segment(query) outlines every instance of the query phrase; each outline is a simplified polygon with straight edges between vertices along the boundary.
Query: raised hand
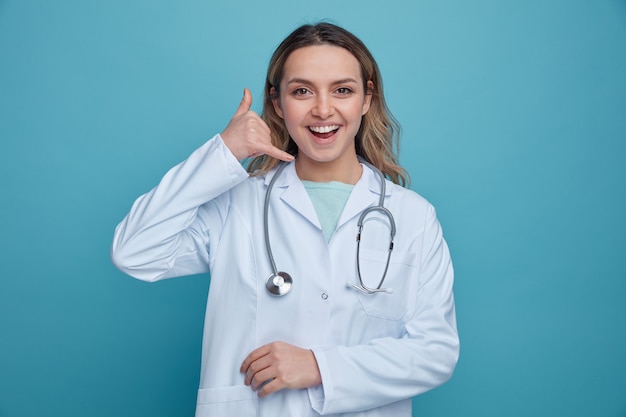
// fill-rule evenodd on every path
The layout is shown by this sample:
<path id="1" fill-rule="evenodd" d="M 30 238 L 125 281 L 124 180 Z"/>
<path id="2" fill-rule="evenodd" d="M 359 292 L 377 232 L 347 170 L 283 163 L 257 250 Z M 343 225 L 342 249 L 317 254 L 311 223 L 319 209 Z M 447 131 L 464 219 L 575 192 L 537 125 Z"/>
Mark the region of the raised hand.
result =
<path id="1" fill-rule="evenodd" d="M 274 342 L 258 348 L 251 352 L 241 365 L 240 372 L 245 373 L 245 384 L 250 386 L 254 390 L 258 390 L 259 397 L 264 397 L 272 393 L 286 388 L 293 389 L 302 389 L 320 385 L 322 381 L 317 362 L 312 351 L 282 342 Z"/>
<path id="2" fill-rule="evenodd" d="M 266 123 L 253 111 L 250 110 L 252 102 L 252 96 L 249 90 L 245 88 L 242 100 L 237 110 L 227 126 L 221 134 L 222 139 L 229 149 L 238 160 L 242 160 L 248 157 L 253 157 L 261 155 L 268 155 L 284 161 L 292 161 L 294 157 L 271 144 L 270 130 Z"/>

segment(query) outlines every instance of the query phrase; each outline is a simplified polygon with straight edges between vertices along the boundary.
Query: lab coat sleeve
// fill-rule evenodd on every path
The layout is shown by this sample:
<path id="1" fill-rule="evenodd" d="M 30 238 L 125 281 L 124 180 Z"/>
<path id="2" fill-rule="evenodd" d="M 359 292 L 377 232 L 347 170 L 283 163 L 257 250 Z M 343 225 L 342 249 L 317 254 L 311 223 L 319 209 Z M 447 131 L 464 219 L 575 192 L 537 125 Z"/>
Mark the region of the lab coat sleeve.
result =
<path id="1" fill-rule="evenodd" d="M 323 381 L 321 386 L 309 389 L 309 397 L 313 408 L 321 415 L 366 410 L 409 398 L 427 391 L 447 381 L 451 376 L 458 360 L 459 348 L 453 293 L 453 271 L 448 248 L 443 238 L 441 229 L 433 208 L 429 207 L 423 239 L 423 252 L 421 258 L 420 284 L 416 308 L 404 327 L 404 335 L 400 338 L 379 338 L 362 345 L 313 348 Z"/>
<path id="2" fill-rule="evenodd" d="M 156 187 L 136 200 L 129 212 L 116 228 L 111 251 L 112 262 L 122 271 L 136 278 L 147 281 L 154 281 L 171 277 L 201 273 L 209 271 L 209 233 L 220 233 L 221 221 L 228 207 L 228 190 L 246 179 L 249 175 L 226 146 L 220 135 L 216 135 L 191 154 L 186 160 L 169 170 Z"/>

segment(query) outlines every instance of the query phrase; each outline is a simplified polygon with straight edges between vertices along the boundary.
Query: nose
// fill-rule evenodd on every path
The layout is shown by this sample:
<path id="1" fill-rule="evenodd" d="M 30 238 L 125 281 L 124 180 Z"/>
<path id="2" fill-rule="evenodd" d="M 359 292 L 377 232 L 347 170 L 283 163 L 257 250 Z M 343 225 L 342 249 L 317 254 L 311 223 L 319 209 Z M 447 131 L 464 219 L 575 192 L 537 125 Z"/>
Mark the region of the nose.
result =
<path id="1" fill-rule="evenodd" d="M 331 99 L 332 98 L 325 94 L 319 94 L 316 98 L 312 111 L 313 115 L 322 119 L 325 119 L 334 114 L 334 107 Z"/>

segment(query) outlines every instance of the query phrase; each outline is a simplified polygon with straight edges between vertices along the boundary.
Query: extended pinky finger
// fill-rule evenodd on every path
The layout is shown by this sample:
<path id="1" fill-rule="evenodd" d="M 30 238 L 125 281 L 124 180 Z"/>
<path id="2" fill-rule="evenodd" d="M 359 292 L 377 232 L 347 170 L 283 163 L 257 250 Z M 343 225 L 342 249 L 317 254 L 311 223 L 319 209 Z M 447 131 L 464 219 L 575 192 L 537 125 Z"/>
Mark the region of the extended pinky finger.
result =
<path id="1" fill-rule="evenodd" d="M 268 144 L 266 148 L 264 153 L 270 156 L 283 161 L 289 162 L 293 160 L 294 156 L 270 144 Z"/>

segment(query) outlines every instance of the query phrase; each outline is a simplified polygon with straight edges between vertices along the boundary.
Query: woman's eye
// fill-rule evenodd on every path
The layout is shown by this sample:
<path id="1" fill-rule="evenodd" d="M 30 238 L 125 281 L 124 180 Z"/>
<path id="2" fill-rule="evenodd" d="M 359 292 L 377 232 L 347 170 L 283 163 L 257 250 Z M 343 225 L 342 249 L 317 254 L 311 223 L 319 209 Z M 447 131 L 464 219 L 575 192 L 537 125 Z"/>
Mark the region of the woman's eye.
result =
<path id="1" fill-rule="evenodd" d="M 352 93 L 353 92 L 352 89 L 351 89 L 347 87 L 342 87 L 337 89 L 337 93 L 340 95 L 347 95 Z"/>
<path id="2" fill-rule="evenodd" d="M 304 96 L 308 94 L 308 89 L 306 88 L 297 88 L 291 93 L 295 96 Z"/>

